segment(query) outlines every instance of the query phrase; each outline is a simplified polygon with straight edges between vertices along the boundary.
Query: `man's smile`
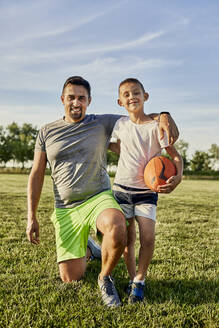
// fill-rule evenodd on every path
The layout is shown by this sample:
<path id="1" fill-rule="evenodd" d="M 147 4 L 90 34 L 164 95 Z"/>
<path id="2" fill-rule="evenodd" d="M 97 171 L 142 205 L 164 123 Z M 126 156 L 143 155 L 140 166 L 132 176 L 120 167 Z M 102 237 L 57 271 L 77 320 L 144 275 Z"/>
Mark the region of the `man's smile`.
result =
<path id="1" fill-rule="evenodd" d="M 70 108 L 71 112 L 77 113 L 82 111 L 81 107 L 72 107 Z"/>

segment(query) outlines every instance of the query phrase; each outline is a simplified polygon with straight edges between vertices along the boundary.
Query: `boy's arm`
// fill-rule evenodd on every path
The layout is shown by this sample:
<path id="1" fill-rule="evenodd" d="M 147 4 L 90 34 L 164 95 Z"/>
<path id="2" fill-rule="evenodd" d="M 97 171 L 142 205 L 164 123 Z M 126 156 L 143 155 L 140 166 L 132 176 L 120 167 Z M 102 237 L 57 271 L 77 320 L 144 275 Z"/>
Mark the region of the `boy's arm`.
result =
<path id="1" fill-rule="evenodd" d="M 172 118 L 170 114 L 167 112 L 162 112 L 159 114 L 150 114 L 150 117 L 155 120 L 159 121 L 159 127 L 161 139 L 161 141 L 164 137 L 164 131 L 166 132 L 168 140 L 169 145 L 173 145 L 175 143 L 179 136 L 179 132 L 177 126 L 175 122 Z"/>
<path id="2" fill-rule="evenodd" d="M 158 186 L 158 192 L 163 193 L 169 193 L 175 189 L 177 185 L 181 182 L 183 171 L 183 161 L 181 156 L 177 151 L 174 146 L 169 146 L 165 148 L 165 149 L 172 159 L 176 167 L 177 171 L 176 175 L 171 177 L 167 180 L 165 185 Z"/>
<path id="3" fill-rule="evenodd" d="M 112 151 L 113 152 L 117 153 L 119 156 L 120 152 L 120 140 L 117 140 L 117 143 L 110 142 L 109 147 L 108 145 L 108 149 Z"/>

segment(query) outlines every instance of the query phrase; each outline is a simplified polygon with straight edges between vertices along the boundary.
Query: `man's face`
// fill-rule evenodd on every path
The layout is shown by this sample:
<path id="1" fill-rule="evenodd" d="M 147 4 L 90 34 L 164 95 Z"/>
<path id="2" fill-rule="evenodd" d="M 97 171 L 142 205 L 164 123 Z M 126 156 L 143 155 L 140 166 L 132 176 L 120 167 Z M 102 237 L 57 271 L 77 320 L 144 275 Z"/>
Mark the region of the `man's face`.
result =
<path id="1" fill-rule="evenodd" d="M 84 86 L 80 85 L 76 85 L 68 84 L 65 88 L 63 95 L 62 94 L 61 99 L 65 109 L 65 121 L 70 122 L 68 123 L 74 122 L 78 122 L 85 118 L 87 108 L 91 102 L 91 98 L 88 97 L 88 93 Z"/>

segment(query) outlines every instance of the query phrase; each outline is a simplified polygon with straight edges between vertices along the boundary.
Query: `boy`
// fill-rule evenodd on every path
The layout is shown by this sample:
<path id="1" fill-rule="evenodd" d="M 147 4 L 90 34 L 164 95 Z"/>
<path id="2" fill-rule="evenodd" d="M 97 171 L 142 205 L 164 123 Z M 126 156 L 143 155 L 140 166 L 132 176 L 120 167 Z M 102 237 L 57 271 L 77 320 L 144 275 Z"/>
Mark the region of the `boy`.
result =
<path id="1" fill-rule="evenodd" d="M 183 165 L 182 158 L 176 150 L 174 146 L 168 144 L 166 136 L 161 140 L 159 135 L 158 122 L 153 120 L 150 116 L 144 113 L 144 102 L 148 100 L 149 95 L 145 91 L 143 85 L 136 79 L 130 78 L 121 82 L 119 86 L 119 95 L 118 104 L 124 107 L 128 111 L 129 117 L 123 117 L 118 120 L 115 125 L 112 136 L 118 140 L 117 145 L 120 149 L 120 157 L 113 187 L 114 197 L 120 205 L 124 212 L 125 216 L 129 223 L 127 230 L 127 245 L 124 252 L 124 257 L 130 278 L 128 290 L 129 298 L 129 303 L 134 303 L 139 301 L 143 301 L 144 294 L 143 293 L 145 276 L 149 265 L 153 255 L 155 235 L 156 205 L 158 196 L 145 185 L 144 178 L 144 169 L 149 160 L 155 156 L 160 155 L 162 148 L 165 148 L 167 152 L 171 157 L 177 169 L 177 175 L 168 179 L 165 186 L 159 186 L 158 192 L 165 193 L 171 192 L 180 182 L 182 177 Z M 140 245 L 139 256 L 139 263 L 137 272 L 136 273 L 135 252 L 134 244 L 135 242 L 135 217 L 139 226 Z M 115 144 L 110 148 L 115 151 Z"/>

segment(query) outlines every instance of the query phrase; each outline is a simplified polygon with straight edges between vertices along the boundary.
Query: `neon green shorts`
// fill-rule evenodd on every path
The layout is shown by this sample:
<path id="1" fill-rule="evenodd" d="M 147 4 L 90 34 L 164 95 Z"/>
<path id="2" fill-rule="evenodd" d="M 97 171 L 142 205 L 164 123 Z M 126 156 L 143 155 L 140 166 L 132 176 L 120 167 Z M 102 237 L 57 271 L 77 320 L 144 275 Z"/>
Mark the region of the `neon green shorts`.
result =
<path id="1" fill-rule="evenodd" d="M 86 254 L 87 244 L 89 233 L 91 227 L 97 234 L 96 221 L 99 214 L 104 210 L 110 208 L 114 208 L 122 211 L 120 207 L 114 198 L 111 190 L 107 190 L 92 197 L 85 202 L 73 208 L 55 208 L 51 218 L 55 228 L 56 241 L 57 257 L 57 262 L 84 257 Z"/>

